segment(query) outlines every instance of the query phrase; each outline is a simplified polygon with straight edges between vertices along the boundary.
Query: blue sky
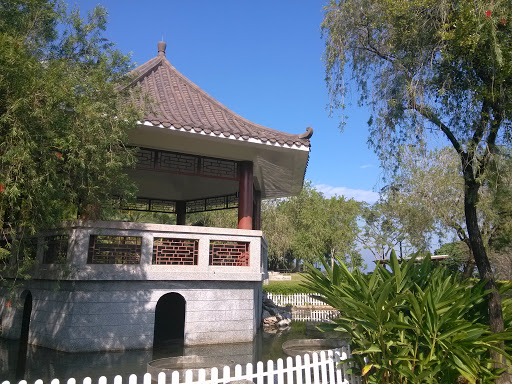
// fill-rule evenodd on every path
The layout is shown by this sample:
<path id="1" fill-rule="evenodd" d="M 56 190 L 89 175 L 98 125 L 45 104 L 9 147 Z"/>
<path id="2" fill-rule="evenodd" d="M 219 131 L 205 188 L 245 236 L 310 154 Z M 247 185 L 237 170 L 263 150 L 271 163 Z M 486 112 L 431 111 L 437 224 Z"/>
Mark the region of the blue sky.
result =
<path id="1" fill-rule="evenodd" d="M 329 98 L 325 82 L 325 72 L 322 57 L 324 46 L 320 31 L 325 1 L 307 0 L 230 0 L 144 1 L 84 0 L 76 3 L 68 2 L 69 6 L 78 5 L 82 14 L 99 3 L 108 9 L 109 22 L 105 36 L 116 44 L 125 53 L 132 52 L 132 59 L 139 65 L 157 55 L 157 42 L 163 38 L 167 45 L 166 56 L 177 69 L 200 87 L 231 109 L 251 121 L 279 130 L 291 133 L 302 133 L 308 125 L 314 128 L 312 147 L 306 178 L 327 195 L 336 194 L 372 202 L 378 197 L 375 191 L 381 175 L 378 160 L 366 144 L 368 132 L 366 123 L 370 115 L 365 109 L 357 107 L 357 94 L 348 95 L 347 123 L 342 133 L 339 129 L 339 114 L 330 119 L 327 108 Z"/>

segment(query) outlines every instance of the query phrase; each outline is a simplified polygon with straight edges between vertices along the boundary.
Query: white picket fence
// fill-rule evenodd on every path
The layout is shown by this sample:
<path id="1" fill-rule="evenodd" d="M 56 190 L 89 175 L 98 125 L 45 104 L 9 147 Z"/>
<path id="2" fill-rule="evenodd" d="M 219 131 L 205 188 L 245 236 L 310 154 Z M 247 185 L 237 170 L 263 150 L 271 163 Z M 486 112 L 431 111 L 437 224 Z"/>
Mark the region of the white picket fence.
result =
<path id="1" fill-rule="evenodd" d="M 297 308 L 292 311 L 292 320 L 297 321 L 318 322 L 322 322 L 334 319 L 338 317 L 339 313 L 337 310 L 322 309 L 318 310 L 314 310 Z"/>
<path id="2" fill-rule="evenodd" d="M 311 294 L 300 293 L 290 295 L 286 295 L 278 294 L 267 293 L 267 297 L 273 301 L 276 304 L 280 306 L 292 305 L 293 306 L 328 306 L 325 303 L 315 298 L 311 297 Z"/>
<path id="3" fill-rule="evenodd" d="M 360 378 L 346 373 L 349 363 L 343 363 L 350 354 L 350 350 L 346 348 L 340 348 L 301 356 L 289 357 L 284 361 L 279 358 L 276 362 L 269 360 L 266 365 L 261 361 L 254 366 L 250 363 L 246 365 L 244 370 L 241 365 L 236 365 L 232 373 L 230 367 L 226 366 L 220 370 L 216 368 L 193 370 L 188 370 L 184 372 L 174 371 L 168 373 L 160 372 L 155 379 L 150 373 L 146 373 L 141 380 L 135 375 L 130 375 L 126 384 L 191 384 L 195 383 L 224 384 L 239 380 L 246 380 L 259 384 L 319 384 L 361 384 Z M 123 384 L 123 378 L 119 375 L 114 377 L 113 384 Z M 106 376 L 98 378 L 98 384 L 108 384 Z M 92 384 L 92 379 L 88 377 L 83 380 L 82 384 Z M 72 378 L 65 383 L 70 384 L 77 384 L 76 380 Z M 59 379 L 53 379 L 50 384 L 60 384 Z M 43 384 L 43 380 L 36 380 L 33 384 Z M 24 379 L 18 384 L 29 384 Z M 8 380 L 1 384 L 11 384 Z"/>

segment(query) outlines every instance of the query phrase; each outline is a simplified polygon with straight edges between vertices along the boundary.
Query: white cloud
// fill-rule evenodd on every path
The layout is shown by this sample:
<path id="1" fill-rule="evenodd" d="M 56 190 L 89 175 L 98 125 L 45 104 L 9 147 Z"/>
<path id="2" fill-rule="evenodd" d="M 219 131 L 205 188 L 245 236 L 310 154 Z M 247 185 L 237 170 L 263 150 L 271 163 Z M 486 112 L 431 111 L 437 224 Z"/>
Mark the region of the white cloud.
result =
<path id="1" fill-rule="evenodd" d="M 365 165 L 361 165 L 360 168 L 363 169 L 370 168 L 374 166 L 371 164 L 363 164 Z"/>
<path id="2" fill-rule="evenodd" d="M 370 190 L 352 189 L 344 187 L 335 187 L 323 184 L 319 184 L 314 186 L 316 190 L 320 191 L 327 197 L 331 197 L 336 195 L 340 196 L 344 196 L 346 198 L 352 198 L 357 201 L 364 201 L 371 204 L 377 201 L 379 197 L 379 194 Z"/>

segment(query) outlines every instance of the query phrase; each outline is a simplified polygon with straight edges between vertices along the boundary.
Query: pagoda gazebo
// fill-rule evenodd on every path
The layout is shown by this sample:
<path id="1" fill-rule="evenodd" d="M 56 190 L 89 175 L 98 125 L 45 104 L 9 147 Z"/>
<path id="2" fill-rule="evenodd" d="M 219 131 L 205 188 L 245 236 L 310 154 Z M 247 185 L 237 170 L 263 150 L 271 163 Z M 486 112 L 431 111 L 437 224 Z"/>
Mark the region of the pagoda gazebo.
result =
<path id="1" fill-rule="evenodd" d="M 39 235 L 37 245 L 37 268 L 23 289 L 18 292 L 18 305 L 8 305 L 5 294 L 0 300 L 3 337 L 16 339 L 24 334 L 29 343 L 65 351 L 90 351 L 150 348 L 159 341 L 182 339 L 185 345 L 194 345 L 251 341 L 259 327 L 261 315 L 262 282 L 266 275 L 266 243 L 260 228 L 261 199 L 290 196 L 300 192 L 309 155 L 311 128 L 301 135 L 287 134 L 250 122 L 222 105 L 176 70 L 165 57 L 165 43 L 159 42 L 157 56 L 134 70 L 133 86 L 138 86 L 156 102 L 152 110 L 131 133 L 130 144 L 139 148 L 137 167 L 129 173 L 138 185 L 140 198 L 127 208 L 146 211 L 175 213 L 177 225 L 83 220 L 65 224 L 59 228 Z M 238 208 L 238 229 L 185 226 L 186 214 L 228 208 Z"/>

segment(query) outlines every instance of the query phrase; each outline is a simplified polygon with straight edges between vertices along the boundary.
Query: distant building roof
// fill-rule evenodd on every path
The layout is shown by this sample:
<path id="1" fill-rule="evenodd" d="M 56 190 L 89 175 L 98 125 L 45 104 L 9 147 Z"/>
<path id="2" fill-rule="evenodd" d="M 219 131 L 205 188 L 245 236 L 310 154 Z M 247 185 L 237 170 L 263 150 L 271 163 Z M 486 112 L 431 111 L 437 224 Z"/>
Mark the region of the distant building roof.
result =
<path id="1" fill-rule="evenodd" d="M 133 83 L 141 86 L 143 92 L 147 93 L 156 103 L 151 112 L 144 116 L 144 124 L 214 135 L 221 137 L 233 137 L 239 140 L 255 140 L 276 145 L 295 147 L 310 147 L 309 139 L 314 131 L 308 127 L 306 132 L 298 135 L 281 132 L 252 122 L 240 116 L 223 105 L 188 79 L 172 66 L 165 56 L 166 43 L 158 42 L 158 56 L 131 71 L 130 75 L 135 76 Z"/>

